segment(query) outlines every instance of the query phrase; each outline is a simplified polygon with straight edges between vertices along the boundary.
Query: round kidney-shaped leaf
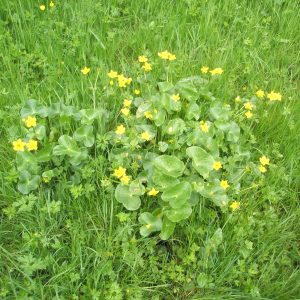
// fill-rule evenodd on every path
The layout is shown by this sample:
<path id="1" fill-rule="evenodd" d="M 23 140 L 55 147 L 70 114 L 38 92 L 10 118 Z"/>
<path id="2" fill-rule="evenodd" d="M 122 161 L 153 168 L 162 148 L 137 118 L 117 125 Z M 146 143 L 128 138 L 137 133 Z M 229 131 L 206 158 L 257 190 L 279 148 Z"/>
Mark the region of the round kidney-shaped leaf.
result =
<path id="1" fill-rule="evenodd" d="M 193 159 L 193 165 L 198 172 L 203 176 L 207 176 L 209 172 L 213 169 L 214 160 L 213 157 L 204 150 L 202 148 L 195 146 L 191 147 L 188 147 L 186 151 L 187 155 Z"/>
<path id="2" fill-rule="evenodd" d="M 34 117 L 38 115 L 39 116 L 43 118 L 47 117 L 48 113 L 47 109 L 44 105 L 40 104 L 37 100 L 31 99 L 30 100 L 29 99 L 21 110 L 21 118 L 26 118 L 29 116 Z"/>
<path id="3" fill-rule="evenodd" d="M 91 125 L 93 122 L 98 116 L 98 111 L 94 109 L 82 109 L 84 110 L 80 110 L 79 113 L 82 117 L 81 122 L 83 124 Z"/>
<path id="4" fill-rule="evenodd" d="M 73 136 L 76 141 L 83 141 L 83 142 L 86 147 L 90 147 L 93 146 L 95 138 L 93 134 L 93 126 L 91 125 L 83 125 L 75 131 Z"/>
<path id="5" fill-rule="evenodd" d="M 139 197 L 137 196 L 136 196 L 130 192 L 130 187 L 127 185 L 123 185 L 119 184 L 116 189 L 115 192 L 115 196 L 118 202 L 122 203 L 126 209 L 133 211 L 139 208 L 141 204 L 141 201 Z"/>
<path id="6" fill-rule="evenodd" d="M 18 150 L 16 159 L 17 163 L 17 166 L 19 171 L 24 171 L 26 170 L 28 166 L 32 166 L 32 167 L 36 166 L 37 161 L 36 160 L 35 156 L 30 152 L 29 151 L 25 151 L 23 152 L 19 151 Z"/>
<path id="7" fill-rule="evenodd" d="M 139 220 L 140 224 L 141 223 L 145 225 L 140 228 L 140 232 L 143 237 L 147 236 L 152 232 L 161 230 L 162 226 L 162 222 L 161 218 L 154 216 L 150 213 L 146 212 L 140 215 Z"/>
<path id="8" fill-rule="evenodd" d="M 181 176 L 184 170 L 184 166 L 183 162 L 178 159 L 178 158 L 174 156 L 162 155 L 163 156 L 158 156 L 154 161 L 154 163 L 155 167 L 159 169 L 166 175 L 168 175 L 173 177 L 177 177 Z"/>
<path id="9" fill-rule="evenodd" d="M 38 183 L 39 177 L 38 175 L 34 175 L 32 176 L 28 171 L 24 171 L 20 173 L 18 185 L 18 189 L 21 193 L 26 194 L 30 193 L 30 192 L 38 187 Z"/>
<path id="10" fill-rule="evenodd" d="M 160 237 L 162 240 L 167 240 L 173 232 L 175 227 L 176 223 L 169 220 L 168 218 L 164 217 L 162 226 L 161 230 Z"/>
<path id="11" fill-rule="evenodd" d="M 182 207 L 175 209 L 168 210 L 166 213 L 167 218 L 171 221 L 174 222 L 178 222 L 189 217 L 190 216 L 192 212 L 192 208 L 187 204 L 183 204 Z"/>
<path id="12" fill-rule="evenodd" d="M 174 185 L 170 188 L 164 191 L 162 195 L 162 200 L 163 200 L 170 203 L 171 207 L 175 209 L 180 208 L 190 197 L 192 189 L 190 184 L 186 181 L 184 181 Z"/>
<path id="13" fill-rule="evenodd" d="M 80 150 L 79 155 L 70 157 L 70 163 L 75 166 L 80 164 L 82 160 L 86 159 L 88 155 L 88 151 L 87 148 L 83 147 Z"/>
<path id="14" fill-rule="evenodd" d="M 64 135 L 60 137 L 58 141 L 59 145 L 54 147 L 53 152 L 54 155 L 62 155 L 75 156 L 79 156 L 81 153 L 80 149 L 77 147 L 76 143 L 70 136 Z"/>
<path id="15" fill-rule="evenodd" d="M 49 144 L 44 148 L 40 150 L 40 151 L 36 153 L 36 158 L 38 162 L 46 162 L 50 160 L 56 156 L 52 155 L 51 155 L 54 144 Z"/>

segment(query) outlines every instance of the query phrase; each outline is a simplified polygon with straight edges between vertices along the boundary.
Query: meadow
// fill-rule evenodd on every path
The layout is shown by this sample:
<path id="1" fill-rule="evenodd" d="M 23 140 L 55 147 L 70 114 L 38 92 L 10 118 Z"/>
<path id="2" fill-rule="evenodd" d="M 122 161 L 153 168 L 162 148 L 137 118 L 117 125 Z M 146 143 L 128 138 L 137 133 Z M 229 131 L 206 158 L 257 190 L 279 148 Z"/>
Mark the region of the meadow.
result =
<path id="1" fill-rule="evenodd" d="M 160 0 L 84 0 L 62 1 L 0 0 L 0 179 L 0 299 L 100 299 L 150 299 L 154 300 L 189 299 L 300 299 L 299 196 L 300 109 L 299 92 L 300 3 L 295 0 Z"/>

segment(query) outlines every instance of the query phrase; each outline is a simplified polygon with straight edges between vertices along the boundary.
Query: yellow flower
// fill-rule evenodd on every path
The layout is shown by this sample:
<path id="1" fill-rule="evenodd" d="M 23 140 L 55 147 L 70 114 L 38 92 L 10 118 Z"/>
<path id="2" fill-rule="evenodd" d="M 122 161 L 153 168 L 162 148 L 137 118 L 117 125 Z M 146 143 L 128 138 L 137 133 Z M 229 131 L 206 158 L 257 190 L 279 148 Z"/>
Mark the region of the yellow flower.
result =
<path id="1" fill-rule="evenodd" d="M 171 99 L 175 101 L 176 103 L 179 99 L 180 101 L 180 97 L 179 94 L 175 95 L 176 94 L 172 94 Z"/>
<path id="2" fill-rule="evenodd" d="M 147 223 L 146 228 L 149 229 L 151 225 L 149 223 L 148 225 Z"/>
<path id="3" fill-rule="evenodd" d="M 226 188 L 230 187 L 228 184 L 228 180 L 223 181 L 225 180 L 221 180 L 221 182 L 220 186 L 224 188 L 226 191 Z"/>
<path id="4" fill-rule="evenodd" d="M 271 100 L 270 101 L 276 100 L 281 101 L 282 95 L 281 97 L 280 93 L 274 93 L 274 91 L 271 91 L 270 95 L 269 93 L 267 97 Z"/>
<path id="5" fill-rule="evenodd" d="M 202 131 L 207 132 L 209 131 L 209 127 L 211 126 L 207 125 L 207 123 L 202 124 L 204 125 L 201 124 L 200 126 L 202 130 Z"/>
<path id="6" fill-rule="evenodd" d="M 97 72 L 100 72 L 102 70 L 99 68 L 97 68 Z"/>
<path id="7" fill-rule="evenodd" d="M 148 57 L 147 59 L 143 54 L 143 56 L 139 56 L 138 60 L 140 60 L 138 61 L 143 63 L 148 61 Z"/>
<path id="8" fill-rule="evenodd" d="M 51 1 L 49 5 L 51 7 L 55 6 L 53 5 L 55 4 Z"/>
<path id="9" fill-rule="evenodd" d="M 85 67 L 85 68 L 81 70 L 81 71 L 85 76 L 88 72 L 89 74 L 90 68 Z"/>
<path id="10" fill-rule="evenodd" d="M 121 75 L 117 75 L 118 79 L 118 81 L 125 81 L 126 78 L 125 78 L 123 74 L 119 74 Z"/>
<path id="11" fill-rule="evenodd" d="M 251 118 L 253 114 L 249 111 L 245 113 L 245 115 L 247 118 Z"/>
<path id="12" fill-rule="evenodd" d="M 157 109 L 154 109 L 154 113 L 157 113 Z"/>
<path id="13" fill-rule="evenodd" d="M 124 78 L 125 83 L 129 85 L 132 81 L 132 78 Z"/>
<path id="14" fill-rule="evenodd" d="M 27 148 L 28 146 L 28 151 L 35 150 L 37 150 L 37 141 L 29 140 L 29 143 L 26 144 Z"/>
<path id="15" fill-rule="evenodd" d="M 223 70 L 221 68 L 217 68 L 211 71 L 208 71 L 213 75 L 218 74 L 222 74 Z"/>
<path id="16" fill-rule="evenodd" d="M 264 91 L 262 91 L 261 89 L 257 91 L 256 94 L 257 96 L 261 98 L 264 97 L 265 94 Z"/>
<path id="17" fill-rule="evenodd" d="M 267 171 L 265 167 L 264 166 L 260 166 L 259 169 L 262 173 L 266 172 Z"/>
<path id="18" fill-rule="evenodd" d="M 140 91 L 136 89 L 135 88 L 135 93 L 136 95 L 140 94 Z"/>
<path id="19" fill-rule="evenodd" d="M 64 64 L 63 60 L 62 63 L 63 64 Z"/>
<path id="20" fill-rule="evenodd" d="M 41 5 L 40 8 L 41 10 L 45 10 L 45 5 Z"/>
<path id="21" fill-rule="evenodd" d="M 149 112 L 144 112 L 145 117 L 148 118 L 153 118 L 153 115 Z"/>
<path id="22" fill-rule="evenodd" d="M 116 78 L 118 76 L 116 71 L 112 71 L 111 69 L 110 73 L 107 73 L 107 75 L 111 78 Z"/>
<path id="23" fill-rule="evenodd" d="M 215 170 L 220 170 L 218 169 L 222 168 L 222 166 L 220 162 L 216 162 L 215 160 L 213 167 Z"/>
<path id="24" fill-rule="evenodd" d="M 159 192 L 160 191 L 156 191 L 154 187 L 153 187 L 151 191 L 149 193 L 150 196 L 156 196 Z"/>
<path id="25" fill-rule="evenodd" d="M 115 133 L 118 134 L 122 135 L 125 131 L 126 128 L 121 124 L 120 126 L 117 126 L 117 131 L 116 129 Z"/>
<path id="26" fill-rule="evenodd" d="M 174 53 L 173 56 L 170 52 L 169 54 L 169 57 L 168 57 L 170 61 L 171 61 L 176 59 L 176 55 Z"/>
<path id="27" fill-rule="evenodd" d="M 173 141 L 172 139 L 170 140 L 167 141 L 170 143 L 170 144 L 174 142 Z"/>
<path id="28" fill-rule="evenodd" d="M 159 54 L 157 55 L 163 59 L 169 59 L 170 52 L 169 54 L 167 50 L 161 53 L 157 53 Z"/>
<path id="29" fill-rule="evenodd" d="M 149 140 L 152 135 L 150 135 L 147 131 L 141 134 L 142 139 L 144 139 L 148 141 L 149 141 Z"/>
<path id="30" fill-rule="evenodd" d="M 240 100 L 240 96 L 237 96 L 235 100 L 237 102 L 241 101 Z"/>
<path id="31" fill-rule="evenodd" d="M 201 69 L 202 74 L 203 73 L 207 73 L 209 69 L 209 67 L 203 66 Z"/>
<path id="32" fill-rule="evenodd" d="M 114 175 L 119 178 L 125 175 L 126 169 L 121 167 L 120 165 L 119 169 L 115 169 L 114 171 Z"/>
<path id="33" fill-rule="evenodd" d="M 152 70 L 151 65 L 150 63 L 145 62 L 145 64 L 146 65 L 142 66 L 142 69 L 143 67 L 146 72 Z"/>
<path id="34" fill-rule="evenodd" d="M 34 116 L 33 118 L 30 116 L 29 115 L 26 121 L 25 119 L 26 126 L 30 128 L 31 127 L 37 126 L 36 125 L 36 119 Z"/>
<path id="35" fill-rule="evenodd" d="M 231 210 L 234 211 L 239 208 L 240 208 L 240 202 L 233 201 L 235 202 L 231 203 L 233 204 L 229 206 L 233 209 Z"/>
<path id="36" fill-rule="evenodd" d="M 122 114 L 124 114 L 125 116 L 129 116 L 128 115 L 130 111 L 130 110 L 126 108 L 122 108 L 124 109 L 121 109 Z"/>
<path id="37" fill-rule="evenodd" d="M 114 83 L 112 80 L 108 83 L 111 85 L 115 84 Z"/>
<path id="38" fill-rule="evenodd" d="M 245 87 L 244 87 L 242 88 L 244 92 L 247 88 Z"/>
<path id="39" fill-rule="evenodd" d="M 130 180 L 129 176 L 125 175 L 123 175 L 121 179 L 125 184 L 128 184 Z"/>
<path id="40" fill-rule="evenodd" d="M 123 105 L 127 107 L 131 105 L 130 104 L 132 103 L 132 100 L 130 100 L 124 99 Z"/>
<path id="41" fill-rule="evenodd" d="M 143 157 L 139 156 L 138 155 L 138 159 L 141 159 Z"/>
<path id="42" fill-rule="evenodd" d="M 19 140 L 13 142 L 13 144 L 14 148 L 12 148 L 16 151 L 20 151 L 24 152 L 24 147 L 26 143 L 21 141 L 21 139 L 17 139 Z"/>
<path id="43" fill-rule="evenodd" d="M 252 110 L 253 106 L 253 104 L 251 103 L 244 103 L 244 107 L 247 109 Z"/>
<path id="44" fill-rule="evenodd" d="M 262 165 L 269 165 L 269 161 L 271 160 L 265 157 L 267 156 L 263 156 L 260 158 L 259 159 Z"/>
<path id="45" fill-rule="evenodd" d="M 126 83 L 125 85 L 126 81 L 122 80 L 119 80 L 119 87 L 126 87 Z"/>

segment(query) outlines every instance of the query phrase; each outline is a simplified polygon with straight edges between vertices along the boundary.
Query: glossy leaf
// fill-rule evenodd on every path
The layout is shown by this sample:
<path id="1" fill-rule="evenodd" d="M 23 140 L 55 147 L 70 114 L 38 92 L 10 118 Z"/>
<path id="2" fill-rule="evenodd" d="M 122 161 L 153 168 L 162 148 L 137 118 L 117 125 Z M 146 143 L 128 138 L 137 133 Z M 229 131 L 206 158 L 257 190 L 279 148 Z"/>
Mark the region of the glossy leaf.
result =
<path id="1" fill-rule="evenodd" d="M 188 147 L 186 151 L 187 155 L 193 159 L 193 165 L 198 172 L 203 176 L 207 176 L 209 172 L 213 169 L 214 160 L 213 157 L 204 150 L 202 148 L 195 146 L 191 147 Z"/>
<path id="2" fill-rule="evenodd" d="M 118 202 L 122 203 L 126 209 L 133 211 L 139 208 L 141 204 L 141 201 L 139 197 L 134 195 L 131 191 L 130 193 L 130 187 L 127 185 L 123 185 L 119 184 L 116 189 L 115 192 L 115 196 Z"/>
<path id="3" fill-rule="evenodd" d="M 46 162 L 50 160 L 55 157 L 55 156 L 51 154 L 54 146 L 54 144 L 48 144 L 47 146 L 36 153 L 36 158 L 38 162 Z"/>
<path id="4" fill-rule="evenodd" d="M 177 209 L 175 208 L 180 208 L 190 197 L 192 189 L 190 184 L 187 181 L 183 181 L 171 187 L 163 192 L 162 197 L 161 195 L 163 201 L 169 202 L 172 208 Z"/>
<path id="5" fill-rule="evenodd" d="M 155 166 L 156 167 L 162 171 L 165 174 L 169 176 L 176 177 L 178 177 L 182 175 L 184 169 L 184 165 L 183 162 L 176 157 L 175 156 L 161 155 L 163 156 L 158 156 L 153 162 Z"/>
<path id="6" fill-rule="evenodd" d="M 162 240 L 166 240 L 170 237 L 173 232 L 176 225 L 176 223 L 171 221 L 166 217 L 164 217 L 161 230 L 160 237 Z"/>
<path id="7" fill-rule="evenodd" d="M 39 103 L 39 101 L 31 99 L 27 101 L 21 110 L 20 115 L 21 113 L 21 118 L 23 118 L 27 119 L 28 116 L 34 117 L 38 116 L 42 118 L 44 118 L 48 116 L 48 112 L 47 107 Z"/>
<path id="8" fill-rule="evenodd" d="M 94 135 L 93 134 L 93 126 L 91 125 L 83 125 L 75 131 L 73 136 L 76 141 L 83 141 L 84 145 L 87 147 L 89 147 L 93 146 L 95 139 Z"/>
<path id="9" fill-rule="evenodd" d="M 187 204 L 185 204 L 180 207 L 180 208 L 168 210 L 166 213 L 166 215 L 170 221 L 174 222 L 178 222 L 189 217 L 190 216 L 192 212 L 192 208 Z"/>
<path id="10" fill-rule="evenodd" d="M 161 230 L 162 226 L 162 222 L 161 218 L 154 216 L 150 213 L 146 212 L 140 215 L 139 220 L 140 223 L 144 224 L 144 226 L 140 228 L 140 234 L 145 237 L 146 236 L 147 236 L 152 232 Z"/>
<path id="11" fill-rule="evenodd" d="M 58 141 L 59 145 L 54 147 L 53 152 L 54 155 L 64 155 L 75 156 L 79 156 L 81 153 L 80 149 L 77 147 L 76 143 L 70 136 L 64 135 L 60 137 Z"/>
<path id="12" fill-rule="evenodd" d="M 158 83 L 159 91 L 163 93 L 166 92 L 170 91 L 170 90 L 174 89 L 174 85 L 168 82 L 160 82 Z"/>
<path id="13" fill-rule="evenodd" d="M 94 109 L 82 109 L 84 110 L 80 110 L 79 113 L 81 116 L 82 117 L 81 122 L 83 124 L 91 125 L 93 122 L 98 116 L 98 111 Z"/>
<path id="14" fill-rule="evenodd" d="M 176 85 L 176 89 L 180 92 L 178 93 L 183 96 L 185 98 L 190 102 L 195 102 L 199 97 L 198 93 L 191 80 L 185 80 L 187 79 L 179 81 Z"/>
<path id="15" fill-rule="evenodd" d="M 35 157 L 31 152 L 27 151 L 21 152 L 23 151 L 18 151 L 16 156 L 17 166 L 18 170 L 21 171 L 25 171 L 28 167 L 29 166 L 33 167 L 37 165 L 36 164 L 37 162 Z"/>
<path id="16" fill-rule="evenodd" d="M 30 193 L 30 191 L 35 190 L 38 186 L 39 176 L 37 175 L 31 175 L 28 171 L 24 171 L 20 173 L 18 185 L 18 189 L 21 193 L 26 194 Z"/>

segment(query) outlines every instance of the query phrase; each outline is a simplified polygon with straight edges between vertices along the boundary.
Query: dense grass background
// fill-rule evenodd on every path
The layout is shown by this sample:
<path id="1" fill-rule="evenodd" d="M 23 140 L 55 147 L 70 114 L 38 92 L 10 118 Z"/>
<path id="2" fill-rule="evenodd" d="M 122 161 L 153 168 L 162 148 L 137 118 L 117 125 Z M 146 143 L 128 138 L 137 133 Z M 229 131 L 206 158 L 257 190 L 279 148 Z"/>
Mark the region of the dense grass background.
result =
<path id="1" fill-rule="evenodd" d="M 232 105 L 236 96 L 249 96 L 255 92 L 255 87 L 267 91 L 280 91 L 283 101 L 261 106 L 261 117 L 252 124 L 253 143 L 258 152 L 270 157 L 272 164 L 259 189 L 247 191 L 242 201 L 249 202 L 249 208 L 240 212 L 225 225 L 226 219 L 217 215 L 201 203 L 190 220 L 182 223 L 180 228 L 168 243 L 160 243 L 156 238 L 142 239 L 139 235 L 136 214 L 132 213 L 123 221 L 115 216 L 123 210 L 110 195 L 99 187 L 106 170 L 105 162 L 99 163 L 89 181 L 97 182 L 98 195 L 83 203 L 58 189 L 58 195 L 62 203 L 59 213 L 51 213 L 50 209 L 44 211 L 38 207 L 48 207 L 47 199 L 39 199 L 39 204 L 32 211 L 10 219 L 1 211 L 0 236 L 0 299 L 139 299 L 143 297 L 150 299 L 250 299 L 260 297 L 264 299 L 299 299 L 299 227 L 299 152 L 300 148 L 299 135 L 300 122 L 299 83 L 300 6 L 298 1 L 271 0 L 245 1 L 188 0 L 138 1 L 115 0 L 111 1 L 54 1 L 54 7 L 49 7 L 50 1 L 0 0 L 0 65 L 1 69 L 0 106 L 0 151 L 1 177 L 0 208 L 6 208 L 20 198 L 12 179 L 15 154 L 10 143 L 21 136 L 20 108 L 29 99 L 39 100 L 47 104 L 61 102 L 81 108 L 92 108 L 92 95 L 87 77 L 82 76 L 80 70 L 85 66 L 92 68 L 89 76 L 93 82 L 100 67 L 99 84 L 96 93 L 96 107 L 103 105 L 112 111 L 119 109 L 123 100 L 109 95 L 106 88 L 109 81 L 107 74 L 111 69 L 133 78 L 131 93 L 139 86 L 135 81 L 137 70 L 136 63 L 139 55 L 148 56 L 153 64 L 151 74 L 160 80 L 166 80 L 156 53 L 166 50 L 176 54 L 177 59 L 174 64 L 174 80 L 200 74 L 202 65 L 222 68 L 224 73 L 212 88 L 212 94 Z M 222 245 L 206 259 L 193 244 L 204 247 L 216 228 L 225 226 Z M 36 263 L 48 257 L 51 262 L 47 268 L 28 276 L 21 266 L 18 257 L 32 253 Z M 200 272 L 208 273 L 210 284 L 204 289 L 197 288 L 196 278 Z M 47 8 L 43 11 L 38 8 L 42 3 Z"/>

